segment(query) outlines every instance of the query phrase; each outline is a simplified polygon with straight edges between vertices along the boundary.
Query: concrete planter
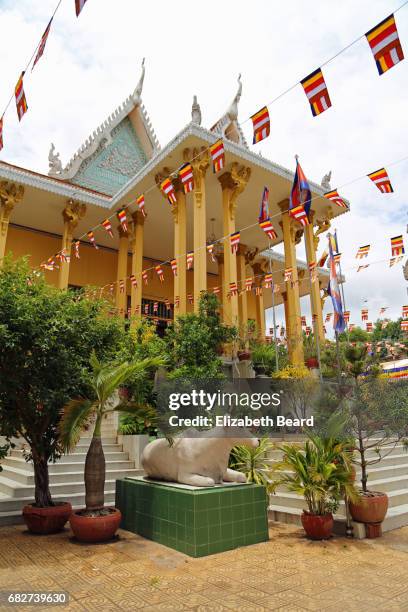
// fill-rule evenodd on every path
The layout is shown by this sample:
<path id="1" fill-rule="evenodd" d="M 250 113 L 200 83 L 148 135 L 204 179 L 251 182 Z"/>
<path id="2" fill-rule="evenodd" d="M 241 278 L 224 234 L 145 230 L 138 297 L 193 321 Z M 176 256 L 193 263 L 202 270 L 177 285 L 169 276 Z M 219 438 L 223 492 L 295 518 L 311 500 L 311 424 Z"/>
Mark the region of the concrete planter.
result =
<path id="1" fill-rule="evenodd" d="M 149 442 L 149 435 L 126 435 L 118 434 L 118 444 L 121 444 L 124 452 L 127 452 L 131 461 L 134 461 L 136 469 L 141 469 L 141 456 L 144 449 Z"/>

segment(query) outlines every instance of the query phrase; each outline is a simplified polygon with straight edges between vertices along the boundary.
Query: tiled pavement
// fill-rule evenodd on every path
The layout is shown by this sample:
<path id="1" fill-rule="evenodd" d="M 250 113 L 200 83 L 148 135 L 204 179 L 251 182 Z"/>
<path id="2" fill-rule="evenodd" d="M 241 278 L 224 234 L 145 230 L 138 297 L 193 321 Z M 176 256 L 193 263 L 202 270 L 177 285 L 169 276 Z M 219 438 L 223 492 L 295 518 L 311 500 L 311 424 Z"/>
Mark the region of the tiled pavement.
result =
<path id="1" fill-rule="evenodd" d="M 0 528 L 0 590 L 41 591 L 68 591 L 71 598 L 69 606 L 33 608 L 29 606 L 0 609 L 78 611 L 142 610 L 148 612 L 159 610 L 229 611 L 298 610 L 362 611 L 369 610 L 408 610 L 408 527 L 387 534 L 379 541 L 354 541 L 338 538 L 322 543 L 308 541 L 297 527 L 274 523 L 270 530 L 270 541 L 199 559 L 193 559 L 122 530 L 117 541 L 101 545 L 81 545 L 72 540 L 69 530 L 57 535 L 43 537 L 29 535 L 23 526 Z"/>

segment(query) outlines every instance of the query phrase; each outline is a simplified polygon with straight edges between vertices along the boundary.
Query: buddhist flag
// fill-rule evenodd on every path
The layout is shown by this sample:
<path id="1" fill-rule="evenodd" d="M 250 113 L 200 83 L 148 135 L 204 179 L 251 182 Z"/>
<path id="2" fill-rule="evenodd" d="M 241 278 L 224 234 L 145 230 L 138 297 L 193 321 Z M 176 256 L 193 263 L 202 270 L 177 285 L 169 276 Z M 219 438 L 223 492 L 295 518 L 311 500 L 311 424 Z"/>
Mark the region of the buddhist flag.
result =
<path id="1" fill-rule="evenodd" d="M 404 305 L 402 308 L 402 316 L 403 318 L 407 318 L 408 316 L 408 305 Z"/>
<path id="2" fill-rule="evenodd" d="M 359 265 L 357 269 L 357 273 L 364 269 L 368 268 L 369 266 L 369 264 L 364 264 L 366 265 Z"/>
<path id="3" fill-rule="evenodd" d="M 393 189 L 389 178 L 387 172 L 384 167 L 367 175 L 369 179 L 373 182 L 382 193 L 392 193 Z"/>
<path id="4" fill-rule="evenodd" d="M 78 17 L 84 6 L 87 0 L 75 0 L 75 2 L 76 16 Z"/>
<path id="5" fill-rule="evenodd" d="M 392 267 L 402 261 L 403 257 L 402 255 L 400 256 L 391 258 L 389 263 L 389 267 Z"/>
<path id="6" fill-rule="evenodd" d="M 330 322 L 332 315 L 332 313 L 327 313 L 326 315 L 325 322 Z"/>
<path id="7" fill-rule="evenodd" d="M 306 326 L 306 318 L 303 314 L 301 317 L 301 326 L 304 327 Z"/>
<path id="8" fill-rule="evenodd" d="M 245 291 L 247 291 L 247 292 L 252 290 L 253 282 L 253 277 L 247 277 L 245 281 Z"/>
<path id="9" fill-rule="evenodd" d="M 147 302 L 144 306 L 144 311 L 146 315 L 149 314 L 149 305 Z"/>
<path id="10" fill-rule="evenodd" d="M 43 34 L 40 42 L 38 48 L 37 53 L 35 59 L 33 63 L 32 70 L 33 70 L 36 64 L 43 54 L 45 49 L 45 47 L 51 27 L 52 22 L 52 18 Z"/>
<path id="11" fill-rule="evenodd" d="M 120 293 L 124 293 L 125 291 L 125 279 L 122 279 L 119 281 Z"/>
<path id="12" fill-rule="evenodd" d="M 111 237 L 113 238 L 112 226 L 110 221 L 107 217 L 101 224 Z"/>
<path id="13" fill-rule="evenodd" d="M 280 331 L 280 335 L 282 338 L 285 334 L 285 328 L 282 324 Z"/>
<path id="14" fill-rule="evenodd" d="M 306 325 L 305 332 L 305 333 L 307 337 L 310 336 L 311 332 L 311 327 L 307 326 Z"/>
<path id="15" fill-rule="evenodd" d="M 388 307 L 381 307 L 380 309 L 379 316 L 380 316 L 385 313 Z"/>
<path id="16" fill-rule="evenodd" d="M 156 314 L 158 313 L 158 309 L 159 305 L 157 301 L 156 300 L 153 304 L 153 313 Z"/>
<path id="17" fill-rule="evenodd" d="M 218 286 L 214 286 L 216 287 L 213 287 L 213 294 L 218 295 L 220 294 L 221 290 L 222 289 Z"/>
<path id="18" fill-rule="evenodd" d="M 171 304 L 169 300 L 169 299 L 166 298 L 165 301 L 165 303 L 167 311 L 170 311 L 171 309 Z"/>
<path id="19" fill-rule="evenodd" d="M 368 319 L 368 309 L 362 309 L 361 312 L 361 320 L 363 321 L 367 321 Z"/>
<path id="20" fill-rule="evenodd" d="M 95 237 L 93 231 L 89 231 L 87 234 L 88 238 L 92 244 L 97 250 L 98 248 L 97 244 L 96 246 Z"/>
<path id="21" fill-rule="evenodd" d="M 216 259 L 214 255 L 214 246 L 216 246 L 212 243 L 207 245 L 207 250 L 210 256 L 211 256 L 211 259 L 215 264 L 216 260 Z"/>
<path id="22" fill-rule="evenodd" d="M 134 274 L 131 274 L 130 277 L 130 279 L 132 286 L 136 288 L 138 285 L 137 280 Z"/>
<path id="23" fill-rule="evenodd" d="M 260 222 L 259 223 L 260 228 L 264 231 L 270 240 L 274 240 L 277 238 L 277 234 L 270 219 L 267 219 L 267 220 Z"/>
<path id="24" fill-rule="evenodd" d="M 347 205 L 336 189 L 333 190 L 325 193 L 324 196 L 326 198 L 338 206 L 341 207 L 348 209 Z"/>
<path id="25" fill-rule="evenodd" d="M 344 311 L 344 319 L 346 323 L 348 323 L 350 318 L 350 311 Z"/>
<path id="26" fill-rule="evenodd" d="M 146 211 L 145 210 L 145 201 L 144 194 L 142 194 L 137 198 L 136 202 L 138 206 L 141 213 L 142 213 L 143 217 L 146 217 L 147 215 Z"/>
<path id="27" fill-rule="evenodd" d="M 322 70 L 319 68 L 306 77 L 301 82 L 302 85 L 309 102 L 313 116 L 317 116 L 326 110 L 331 106 L 331 102 L 326 84 L 323 75 Z"/>
<path id="28" fill-rule="evenodd" d="M 21 120 L 25 113 L 27 112 L 28 108 L 24 91 L 23 82 L 24 72 L 22 72 L 20 77 L 15 87 L 15 96 L 17 112 L 19 121 Z"/>
<path id="29" fill-rule="evenodd" d="M 310 279 L 313 284 L 317 279 L 317 266 L 316 262 L 310 262 L 308 268 L 309 266 L 309 269 Z"/>
<path id="30" fill-rule="evenodd" d="M 291 191 L 289 209 L 289 215 L 297 219 L 304 226 L 308 224 L 308 219 L 311 203 L 311 193 L 309 184 L 301 167 L 298 161 L 298 156 L 296 156 L 296 168 L 293 185 Z"/>
<path id="31" fill-rule="evenodd" d="M 333 256 L 334 260 L 336 264 L 340 264 L 341 257 L 341 253 L 335 253 Z"/>
<path id="32" fill-rule="evenodd" d="M 166 177 L 162 182 L 160 187 L 162 192 L 165 197 L 167 197 L 169 203 L 172 205 L 176 204 L 177 201 L 175 192 L 174 187 L 170 179 Z"/>
<path id="33" fill-rule="evenodd" d="M 328 251 L 329 250 L 325 249 L 322 254 L 318 262 L 317 263 L 317 267 L 322 267 L 324 266 L 328 256 Z"/>
<path id="34" fill-rule="evenodd" d="M 125 208 L 117 212 L 117 217 L 119 221 L 124 232 L 128 233 L 127 217 Z"/>
<path id="35" fill-rule="evenodd" d="M 402 234 L 393 238 L 391 238 L 391 244 L 392 256 L 400 256 L 404 254 L 405 252 L 403 238 Z"/>
<path id="36" fill-rule="evenodd" d="M 180 178 L 183 185 L 185 194 L 192 192 L 194 188 L 194 184 L 193 169 L 191 163 L 186 163 L 180 168 L 179 173 Z"/>
<path id="37" fill-rule="evenodd" d="M 230 291 L 230 295 L 233 296 L 237 295 L 238 293 L 237 283 L 235 282 L 230 282 L 229 287 Z"/>
<path id="38" fill-rule="evenodd" d="M 253 145 L 261 141 L 266 138 L 270 135 L 270 119 L 268 110 L 266 106 L 265 106 L 251 117 L 253 125 Z"/>
<path id="39" fill-rule="evenodd" d="M 79 251 L 80 241 L 75 241 L 74 244 L 74 254 L 77 259 L 80 259 L 80 256 Z"/>
<path id="40" fill-rule="evenodd" d="M 3 148 L 3 117 L 1 117 L 0 120 L 0 150 L 4 149 Z"/>
<path id="41" fill-rule="evenodd" d="M 401 45 L 393 13 L 376 26 L 366 33 L 366 36 L 375 60 L 379 74 L 381 75 L 388 70 L 404 59 L 403 51 Z"/>
<path id="42" fill-rule="evenodd" d="M 255 289 L 255 295 L 258 296 L 262 296 L 263 293 L 262 288 L 261 286 L 256 286 Z"/>
<path id="43" fill-rule="evenodd" d="M 174 259 L 170 261 L 172 270 L 174 276 L 177 276 L 177 261 L 178 260 Z"/>
<path id="44" fill-rule="evenodd" d="M 367 322 L 366 325 L 366 331 L 368 332 L 372 332 L 373 330 L 373 326 L 372 322 Z"/>
<path id="45" fill-rule="evenodd" d="M 143 270 L 142 273 L 142 278 L 145 284 L 147 285 L 148 283 L 148 272 L 147 270 Z"/>
<path id="46" fill-rule="evenodd" d="M 238 250 L 239 246 L 240 238 L 240 232 L 238 231 L 230 235 L 230 239 L 231 253 L 236 254 Z"/>
<path id="47" fill-rule="evenodd" d="M 269 214 L 269 189 L 266 187 L 264 187 L 263 193 L 261 201 L 260 210 L 258 218 L 258 222 L 260 227 L 267 235 L 270 240 L 273 240 L 277 238 L 277 234 L 270 219 Z"/>
<path id="48" fill-rule="evenodd" d="M 369 252 L 370 248 L 371 245 L 367 245 L 359 247 L 358 251 L 356 255 L 356 259 L 361 259 L 367 257 Z"/>
<path id="49" fill-rule="evenodd" d="M 284 271 L 284 279 L 287 283 L 288 282 L 292 280 L 293 270 L 291 266 L 290 268 L 286 268 Z"/>
<path id="50" fill-rule="evenodd" d="M 155 269 L 160 281 L 160 282 L 164 282 L 164 276 L 162 268 L 160 264 L 156 266 L 155 265 Z"/>
<path id="51" fill-rule="evenodd" d="M 195 303 L 194 302 L 194 298 L 192 294 L 190 292 L 187 296 L 188 302 L 191 304 Z"/>
<path id="52" fill-rule="evenodd" d="M 271 288 L 273 285 L 273 275 L 271 274 L 266 274 L 264 278 L 264 287 L 267 288 Z"/>
<path id="53" fill-rule="evenodd" d="M 194 258 L 194 252 L 188 252 L 186 258 L 187 270 L 189 270 L 193 268 Z"/>
<path id="54" fill-rule="evenodd" d="M 224 168 L 225 164 L 225 152 L 224 148 L 223 141 L 220 139 L 210 147 L 210 151 L 213 163 L 213 169 L 214 173 L 217 173 Z"/>
<path id="55" fill-rule="evenodd" d="M 401 322 L 401 330 L 405 332 L 407 332 L 408 330 L 408 320 L 402 321 Z"/>

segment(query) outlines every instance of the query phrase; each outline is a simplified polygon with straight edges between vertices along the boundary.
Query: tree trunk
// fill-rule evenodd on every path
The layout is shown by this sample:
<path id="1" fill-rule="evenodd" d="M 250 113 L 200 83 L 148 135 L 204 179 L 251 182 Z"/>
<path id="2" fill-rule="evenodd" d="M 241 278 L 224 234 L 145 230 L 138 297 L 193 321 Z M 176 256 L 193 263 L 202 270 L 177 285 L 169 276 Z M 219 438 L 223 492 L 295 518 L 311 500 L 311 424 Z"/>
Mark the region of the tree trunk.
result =
<path id="1" fill-rule="evenodd" d="M 87 511 L 94 511 L 102 509 L 104 505 L 105 466 L 105 459 L 102 444 L 101 437 L 94 435 L 87 453 L 85 465 L 84 477 L 85 483 L 85 501 Z"/>
<path id="2" fill-rule="evenodd" d="M 39 507 L 49 507 L 54 505 L 51 496 L 49 488 L 49 475 L 47 458 L 39 457 L 33 457 L 35 488 L 35 504 Z"/>

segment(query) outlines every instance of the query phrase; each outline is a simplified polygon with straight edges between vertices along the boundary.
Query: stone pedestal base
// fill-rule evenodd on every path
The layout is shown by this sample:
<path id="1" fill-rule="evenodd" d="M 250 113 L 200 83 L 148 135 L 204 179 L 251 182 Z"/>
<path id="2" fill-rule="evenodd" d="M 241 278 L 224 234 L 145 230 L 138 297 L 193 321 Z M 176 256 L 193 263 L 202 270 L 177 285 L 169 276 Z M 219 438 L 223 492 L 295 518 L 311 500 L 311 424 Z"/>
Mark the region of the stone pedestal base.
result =
<path id="1" fill-rule="evenodd" d="M 194 557 L 200 557 L 268 540 L 267 503 L 264 487 L 253 484 L 233 484 L 207 488 L 201 488 L 147 480 L 141 478 L 127 478 L 116 481 L 116 506 L 122 513 L 122 528 Z"/>

